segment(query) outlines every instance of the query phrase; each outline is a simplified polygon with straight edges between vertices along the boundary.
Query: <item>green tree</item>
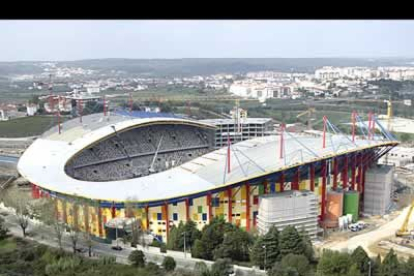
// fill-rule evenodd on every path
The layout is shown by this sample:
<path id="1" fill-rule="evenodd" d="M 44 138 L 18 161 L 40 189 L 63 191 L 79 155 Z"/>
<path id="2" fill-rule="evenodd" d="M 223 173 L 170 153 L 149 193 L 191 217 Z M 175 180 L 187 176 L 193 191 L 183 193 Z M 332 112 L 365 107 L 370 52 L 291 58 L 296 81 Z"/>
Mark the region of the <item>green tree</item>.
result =
<path id="1" fill-rule="evenodd" d="M 260 267 L 264 267 L 266 262 L 266 269 L 271 268 L 276 261 L 280 259 L 279 238 L 280 233 L 276 227 L 272 226 L 264 236 L 258 238 L 254 244 L 250 255 L 252 262 L 256 265 Z"/>
<path id="2" fill-rule="evenodd" d="M 229 276 L 232 272 L 233 274 L 233 267 L 231 264 L 231 260 L 229 259 L 217 259 L 211 267 L 210 276 Z"/>
<path id="3" fill-rule="evenodd" d="M 381 265 L 382 263 L 380 254 L 379 253 L 375 259 L 371 259 L 371 272 L 372 276 L 378 276 L 380 275 L 380 271 Z"/>
<path id="4" fill-rule="evenodd" d="M 187 249 L 192 248 L 196 239 L 201 239 L 201 231 L 198 230 L 195 222 L 190 220 L 185 223 L 181 222 L 179 223 L 178 227 L 174 226 L 171 228 L 169 238 L 167 244 L 167 248 L 173 250 L 184 250 L 184 239 L 185 243 Z"/>
<path id="5" fill-rule="evenodd" d="M 227 258 L 237 261 L 249 261 L 249 249 L 253 241 L 249 233 L 239 228 L 235 228 L 225 233 L 223 243 L 219 247 L 214 250 L 214 259 Z"/>
<path id="6" fill-rule="evenodd" d="M 401 265 L 401 269 L 400 274 L 402 276 L 409 276 L 413 275 L 414 269 L 414 257 L 410 256 L 408 260 L 404 263 Z"/>
<path id="7" fill-rule="evenodd" d="M 0 241 L 6 239 L 8 236 L 8 232 L 9 230 L 5 227 L 4 222 L 4 220 L 1 216 L 0 218 Z"/>
<path id="8" fill-rule="evenodd" d="M 281 261 L 280 263 L 281 267 L 286 269 L 291 268 L 295 271 L 296 271 L 298 276 L 303 276 L 307 274 L 309 270 L 309 262 L 306 256 L 302 255 L 289 254 L 285 256 L 284 256 Z"/>
<path id="9" fill-rule="evenodd" d="M 268 271 L 267 275 L 270 276 L 299 276 L 298 272 L 293 268 L 291 267 L 285 267 L 287 268 L 280 266 L 280 264 L 279 263 L 275 263 L 271 270 Z"/>
<path id="10" fill-rule="evenodd" d="M 284 228 L 280 234 L 280 252 L 282 256 L 284 256 L 290 253 L 297 254 L 297 255 L 304 254 L 305 252 L 305 246 L 301 236 L 299 234 L 297 230 L 294 226 L 288 226 Z"/>
<path id="11" fill-rule="evenodd" d="M 194 247 L 192 249 L 192 255 L 197 258 L 201 258 L 209 260 L 212 260 L 214 256 L 213 251 L 223 242 L 224 238 L 224 234 L 234 228 L 235 226 L 231 224 L 226 222 L 223 218 L 214 218 L 210 224 L 206 225 L 203 229 L 201 233 L 201 239 L 195 241 Z"/>
<path id="12" fill-rule="evenodd" d="M 380 271 L 379 275 L 382 276 L 397 276 L 401 275 L 399 273 L 400 265 L 397 257 L 392 248 L 385 257 L 382 263 L 379 271 Z"/>
<path id="13" fill-rule="evenodd" d="M 205 276 L 209 275 L 209 270 L 207 266 L 204 262 L 197 262 L 194 267 L 194 271 L 196 276 Z"/>
<path id="14" fill-rule="evenodd" d="M 351 259 L 352 263 L 356 265 L 359 271 L 364 274 L 364 275 L 368 273 L 369 269 L 369 262 L 371 261 L 364 249 L 360 246 L 359 246 L 352 252 L 351 257 Z"/>
<path id="15" fill-rule="evenodd" d="M 134 266 L 137 267 L 144 267 L 145 265 L 145 256 L 143 252 L 144 251 L 138 250 L 133 250 L 128 257 L 129 262 Z"/>
<path id="16" fill-rule="evenodd" d="M 353 264 L 349 269 L 348 273 L 345 275 L 350 276 L 362 276 L 367 275 L 361 272 L 356 264 Z"/>
<path id="17" fill-rule="evenodd" d="M 176 267 L 176 263 L 173 257 L 169 256 L 166 256 L 163 261 L 162 265 L 166 271 L 174 271 L 175 267 Z"/>
<path id="18" fill-rule="evenodd" d="M 324 250 L 317 266 L 317 272 L 319 276 L 342 276 L 347 274 L 351 263 L 350 257 L 348 253 L 337 252 L 337 251 Z"/>
<path id="19" fill-rule="evenodd" d="M 303 243 L 304 249 L 304 254 L 308 259 L 310 262 L 314 261 L 314 251 L 312 243 L 310 238 L 304 227 L 303 226 L 301 230 L 299 233 L 301 237 Z"/>

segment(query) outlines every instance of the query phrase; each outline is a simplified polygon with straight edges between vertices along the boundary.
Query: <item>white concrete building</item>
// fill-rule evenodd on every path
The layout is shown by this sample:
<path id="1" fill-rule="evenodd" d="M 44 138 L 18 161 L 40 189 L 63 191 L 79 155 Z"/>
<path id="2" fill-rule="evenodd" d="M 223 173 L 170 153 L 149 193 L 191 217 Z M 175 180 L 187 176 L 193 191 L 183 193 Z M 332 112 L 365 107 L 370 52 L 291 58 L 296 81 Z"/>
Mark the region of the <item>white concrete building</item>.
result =
<path id="1" fill-rule="evenodd" d="M 377 166 L 368 170 L 365 177 L 364 196 L 364 213 L 371 215 L 384 215 L 388 211 L 391 204 L 393 181 L 393 175 L 394 171 L 392 166 L 381 165 L 383 166 Z"/>
<path id="2" fill-rule="evenodd" d="M 414 148 L 405 147 L 397 146 L 390 150 L 390 152 L 378 160 L 378 164 L 386 164 L 401 167 L 399 166 L 403 166 L 407 164 L 414 163 Z"/>
<path id="3" fill-rule="evenodd" d="M 27 115 L 30 116 L 34 116 L 36 113 L 39 107 L 37 104 L 30 104 L 30 103 L 26 105 Z"/>
<path id="4" fill-rule="evenodd" d="M 259 234 L 263 234 L 267 233 L 270 227 L 273 226 L 277 227 L 280 232 L 287 226 L 294 226 L 299 231 L 305 229 L 311 239 L 316 239 L 317 231 L 318 209 L 318 200 L 316 195 L 312 192 L 304 190 L 300 191 L 291 190 L 279 193 L 264 195 L 259 198 L 259 212 L 257 218 Z"/>

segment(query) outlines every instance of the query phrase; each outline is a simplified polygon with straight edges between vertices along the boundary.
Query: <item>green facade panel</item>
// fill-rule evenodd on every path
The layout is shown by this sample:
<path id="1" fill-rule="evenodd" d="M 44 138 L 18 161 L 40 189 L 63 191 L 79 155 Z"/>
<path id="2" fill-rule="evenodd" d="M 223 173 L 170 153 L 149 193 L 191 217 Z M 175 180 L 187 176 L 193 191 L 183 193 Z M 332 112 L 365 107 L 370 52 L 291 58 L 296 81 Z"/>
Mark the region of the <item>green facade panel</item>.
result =
<path id="1" fill-rule="evenodd" d="M 359 193 L 355 191 L 349 191 L 344 193 L 343 208 L 343 215 L 352 214 L 352 218 L 353 222 L 356 222 L 359 218 Z"/>

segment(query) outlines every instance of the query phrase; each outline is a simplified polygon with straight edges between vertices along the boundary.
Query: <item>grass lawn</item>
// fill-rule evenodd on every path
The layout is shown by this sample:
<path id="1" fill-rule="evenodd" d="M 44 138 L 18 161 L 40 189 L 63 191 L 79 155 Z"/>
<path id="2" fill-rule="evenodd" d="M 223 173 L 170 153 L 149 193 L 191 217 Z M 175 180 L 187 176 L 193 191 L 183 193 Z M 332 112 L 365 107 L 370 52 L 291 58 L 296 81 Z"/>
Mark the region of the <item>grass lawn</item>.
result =
<path id="1" fill-rule="evenodd" d="M 0 254 L 9 252 L 13 252 L 17 247 L 17 246 L 16 242 L 12 239 L 8 238 L 9 239 L 1 240 L 0 243 Z"/>
<path id="2" fill-rule="evenodd" d="M 26 117 L 14 119 L 7 121 L 0 122 L 0 137 L 23 137 L 39 135 L 49 129 L 53 126 L 57 124 L 57 118 L 53 116 L 33 116 L 31 117 Z"/>

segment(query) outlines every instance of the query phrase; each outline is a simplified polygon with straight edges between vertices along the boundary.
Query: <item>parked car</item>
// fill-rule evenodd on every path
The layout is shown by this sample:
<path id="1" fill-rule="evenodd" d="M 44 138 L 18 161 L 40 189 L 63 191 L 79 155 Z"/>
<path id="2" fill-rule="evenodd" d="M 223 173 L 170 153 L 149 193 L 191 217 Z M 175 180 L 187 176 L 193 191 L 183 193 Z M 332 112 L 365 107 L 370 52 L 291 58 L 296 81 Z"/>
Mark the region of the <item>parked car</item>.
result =
<path id="1" fill-rule="evenodd" d="M 118 245 L 119 246 L 113 246 L 110 248 L 117 251 L 121 251 L 122 249 L 122 247 Z"/>

